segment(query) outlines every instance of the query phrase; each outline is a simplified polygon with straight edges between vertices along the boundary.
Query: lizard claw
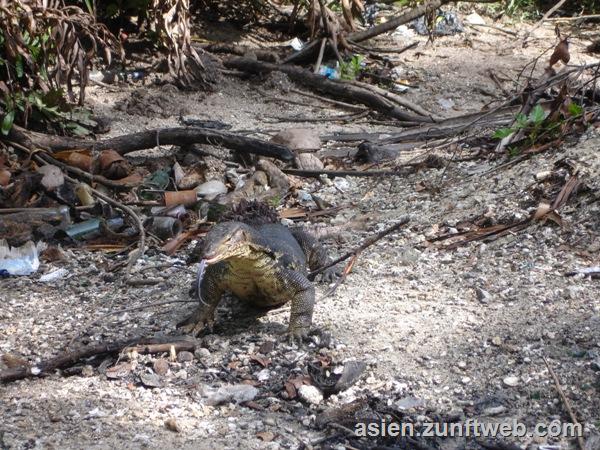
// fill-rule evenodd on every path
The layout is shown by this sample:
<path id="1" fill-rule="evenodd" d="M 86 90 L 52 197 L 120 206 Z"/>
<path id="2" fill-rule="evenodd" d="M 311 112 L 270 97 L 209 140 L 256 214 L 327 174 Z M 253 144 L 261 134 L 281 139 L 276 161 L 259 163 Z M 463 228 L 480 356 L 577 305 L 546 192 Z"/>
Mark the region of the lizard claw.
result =
<path id="1" fill-rule="evenodd" d="M 288 343 L 293 344 L 297 344 L 299 347 L 307 339 L 309 330 L 306 328 L 289 328 L 286 334 L 286 339 Z"/>
<path id="2" fill-rule="evenodd" d="M 204 330 L 208 330 L 208 332 L 212 334 L 214 322 L 214 312 L 207 312 L 199 310 L 195 312 L 188 318 L 181 322 L 177 324 L 177 328 L 180 328 L 184 333 L 193 335 L 194 336 L 199 336 Z"/>
<path id="3" fill-rule="evenodd" d="M 340 270 L 336 267 L 335 266 L 325 270 L 322 274 L 321 279 L 323 282 L 330 283 L 336 281 L 342 274 Z"/>

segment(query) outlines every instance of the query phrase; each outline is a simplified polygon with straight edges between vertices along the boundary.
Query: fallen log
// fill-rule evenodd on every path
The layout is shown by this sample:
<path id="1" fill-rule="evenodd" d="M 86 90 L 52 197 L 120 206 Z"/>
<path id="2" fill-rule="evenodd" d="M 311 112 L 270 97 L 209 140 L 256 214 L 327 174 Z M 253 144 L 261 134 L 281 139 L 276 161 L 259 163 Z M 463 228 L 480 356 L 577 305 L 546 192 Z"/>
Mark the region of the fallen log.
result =
<path id="1" fill-rule="evenodd" d="M 16 142 L 30 149 L 42 148 L 54 152 L 73 149 L 93 149 L 98 151 L 112 149 L 121 155 L 162 145 L 175 145 L 206 144 L 224 147 L 241 152 L 276 158 L 285 161 L 291 161 L 295 158 L 293 152 L 285 146 L 258 139 L 212 129 L 193 127 L 182 127 L 148 130 L 97 141 L 85 140 L 68 137 L 49 135 L 24 129 L 15 125 L 9 133 L 8 140 Z"/>
<path id="2" fill-rule="evenodd" d="M 385 115 L 404 122 L 421 123 L 429 123 L 433 122 L 432 118 L 406 112 L 397 105 L 377 93 L 356 85 L 342 81 L 329 79 L 323 76 L 293 65 L 281 65 L 262 62 L 246 58 L 232 58 L 224 61 L 225 67 L 253 74 L 267 73 L 275 71 L 283 72 L 293 81 L 334 97 L 365 105 L 372 109 Z"/>

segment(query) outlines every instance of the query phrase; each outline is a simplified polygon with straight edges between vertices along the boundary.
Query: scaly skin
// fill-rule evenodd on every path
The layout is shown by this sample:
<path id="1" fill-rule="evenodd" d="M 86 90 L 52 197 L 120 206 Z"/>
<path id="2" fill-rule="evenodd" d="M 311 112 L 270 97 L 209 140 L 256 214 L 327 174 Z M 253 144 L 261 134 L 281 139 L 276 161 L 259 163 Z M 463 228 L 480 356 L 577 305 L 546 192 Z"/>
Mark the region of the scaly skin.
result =
<path id="1" fill-rule="evenodd" d="M 198 309 L 183 323 L 185 331 L 197 335 L 205 329 L 212 330 L 215 310 L 224 294 L 230 292 L 241 300 L 250 302 L 259 307 L 279 307 L 291 300 L 291 311 L 288 335 L 291 340 L 296 341 L 305 338 L 310 329 L 315 299 L 315 290 L 313 285 L 307 278 L 307 265 L 312 271 L 330 262 L 325 252 L 314 238 L 305 232 L 299 231 L 290 232 L 285 226 L 272 224 L 253 227 L 237 222 L 226 222 L 217 225 L 206 235 L 203 256 L 208 266 L 199 286 L 201 303 Z M 333 269 L 326 272 L 329 278 L 336 273 Z"/>

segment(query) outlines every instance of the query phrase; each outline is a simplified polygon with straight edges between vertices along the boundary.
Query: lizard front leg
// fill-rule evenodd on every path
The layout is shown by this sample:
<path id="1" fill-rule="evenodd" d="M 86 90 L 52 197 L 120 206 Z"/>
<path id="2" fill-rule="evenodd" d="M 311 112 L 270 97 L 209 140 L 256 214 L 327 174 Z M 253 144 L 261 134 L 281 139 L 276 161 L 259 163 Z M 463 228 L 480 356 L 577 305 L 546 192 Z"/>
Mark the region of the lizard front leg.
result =
<path id="1" fill-rule="evenodd" d="M 203 277 L 200 281 L 200 286 L 196 286 L 199 293 L 199 297 L 200 304 L 191 316 L 178 324 L 177 326 L 182 328 L 183 332 L 198 336 L 205 328 L 211 333 L 213 328 L 215 311 L 225 292 L 222 280 L 228 270 L 228 266 L 224 263 L 219 263 L 207 267 Z"/>
<path id="2" fill-rule="evenodd" d="M 284 278 L 286 281 L 288 292 L 292 292 L 291 303 L 291 311 L 288 332 L 288 339 L 293 342 L 296 341 L 300 342 L 307 337 L 311 325 L 315 301 L 315 289 L 312 283 L 302 274 L 293 270 L 285 269 Z"/>

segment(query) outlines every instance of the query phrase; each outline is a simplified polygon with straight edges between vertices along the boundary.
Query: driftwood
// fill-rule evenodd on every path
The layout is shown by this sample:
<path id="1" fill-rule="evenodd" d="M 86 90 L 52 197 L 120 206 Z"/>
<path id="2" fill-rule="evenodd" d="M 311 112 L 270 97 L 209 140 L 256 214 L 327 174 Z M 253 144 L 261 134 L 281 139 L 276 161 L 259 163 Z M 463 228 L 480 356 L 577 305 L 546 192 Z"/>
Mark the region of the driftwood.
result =
<path id="1" fill-rule="evenodd" d="M 356 86 L 351 83 L 328 79 L 322 76 L 292 65 L 280 65 L 267 63 L 245 58 L 232 58 L 224 61 L 225 67 L 253 74 L 267 73 L 277 71 L 287 74 L 290 79 L 298 83 L 334 97 L 363 104 L 376 111 L 388 116 L 412 124 L 434 122 L 431 118 L 409 113 L 405 111 L 391 101 L 376 93 L 362 87 Z"/>
<path id="2" fill-rule="evenodd" d="M 62 353 L 55 357 L 42 362 L 33 366 L 21 366 L 8 369 L 0 372 L 0 382 L 5 383 L 22 379 L 45 375 L 57 369 L 64 369 L 72 366 L 85 359 L 98 356 L 118 353 L 128 348 L 135 347 L 139 352 L 148 353 L 169 351 L 170 347 L 172 346 L 180 350 L 192 350 L 197 346 L 197 342 L 185 336 L 167 336 L 160 338 L 139 337 L 131 339 L 96 344 L 87 346 L 74 351 Z"/>
<path id="3" fill-rule="evenodd" d="M 199 143 L 224 147 L 241 152 L 276 158 L 285 161 L 290 161 L 294 160 L 294 154 L 285 146 L 268 142 L 258 139 L 210 129 L 191 127 L 185 127 L 158 129 L 139 132 L 98 141 L 84 140 L 74 138 L 50 135 L 26 130 L 14 125 L 9 135 L 8 139 L 31 149 L 43 148 L 53 152 L 74 149 L 93 149 L 98 151 L 112 149 L 122 155 L 135 151 L 152 148 L 158 145 L 176 145 L 180 146 Z"/>

